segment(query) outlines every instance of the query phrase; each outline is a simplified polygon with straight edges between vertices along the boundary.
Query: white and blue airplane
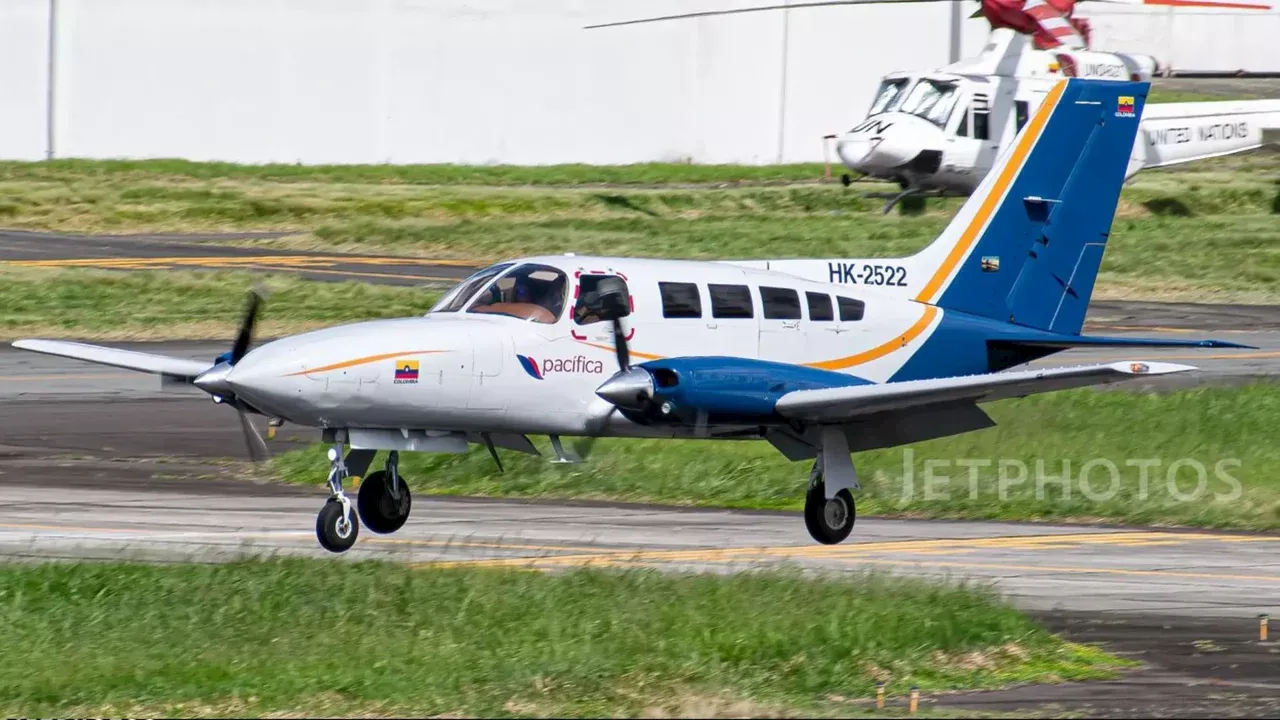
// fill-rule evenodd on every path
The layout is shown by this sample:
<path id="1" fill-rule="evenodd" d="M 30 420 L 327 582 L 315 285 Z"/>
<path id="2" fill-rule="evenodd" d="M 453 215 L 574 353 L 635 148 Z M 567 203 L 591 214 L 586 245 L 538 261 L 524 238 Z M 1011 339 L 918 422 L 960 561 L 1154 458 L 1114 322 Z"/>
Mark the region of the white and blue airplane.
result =
<path id="1" fill-rule="evenodd" d="M 1034 359 L 1079 346 L 1236 346 L 1230 343 L 1095 337 L 1080 335 L 1140 120 L 1149 84 L 1071 79 L 1057 83 L 952 222 L 932 244 L 908 259 L 878 261 L 784 260 L 744 263 L 563 256 L 532 257 L 493 265 L 464 280 L 422 317 L 354 323 L 279 339 L 250 349 L 258 297 L 252 301 L 232 350 L 210 363 L 63 341 L 20 340 L 17 348 L 158 374 L 166 383 L 192 384 L 238 410 L 251 443 L 262 445 L 244 413 L 322 429 L 329 451 L 331 496 L 318 515 L 316 533 L 323 547 L 340 553 L 354 545 L 360 524 L 377 533 L 395 532 L 409 516 L 411 496 L 397 469 L 400 451 L 465 453 L 471 443 L 526 452 L 537 453 L 529 435 L 548 435 L 562 460 L 561 436 L 694 438 L 768 441 L 790 460 L 812 462 L 804 518 L 815 541 L 841 543 L 853 529 L 858 480 L 850 454 L 991 427 L 981 402 L 1192 370 L 1188 366 L 1138 361 L 1044 369 L 1011 369 Z M 355 504 L 344 493 L 344 480 L 366 473 L 378 450 L 388 451 L 385 468 L 364 477 Z"/>

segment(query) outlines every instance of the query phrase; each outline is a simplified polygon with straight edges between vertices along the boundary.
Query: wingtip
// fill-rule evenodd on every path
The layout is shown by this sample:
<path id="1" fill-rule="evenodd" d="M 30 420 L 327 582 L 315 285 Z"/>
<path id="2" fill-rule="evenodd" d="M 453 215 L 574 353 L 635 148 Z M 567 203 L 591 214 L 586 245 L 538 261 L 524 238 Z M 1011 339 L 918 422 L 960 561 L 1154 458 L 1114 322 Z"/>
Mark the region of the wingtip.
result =
<path id="1" fill-rule="evenodd" d="M 1128 375 L 1147 375 L 1151 376 L 1178 373 L 1199 370 L 1194 366 L 1164 362 L 1132 361 L 1123 361 L 1110 364 L 1113 369 Z"/>

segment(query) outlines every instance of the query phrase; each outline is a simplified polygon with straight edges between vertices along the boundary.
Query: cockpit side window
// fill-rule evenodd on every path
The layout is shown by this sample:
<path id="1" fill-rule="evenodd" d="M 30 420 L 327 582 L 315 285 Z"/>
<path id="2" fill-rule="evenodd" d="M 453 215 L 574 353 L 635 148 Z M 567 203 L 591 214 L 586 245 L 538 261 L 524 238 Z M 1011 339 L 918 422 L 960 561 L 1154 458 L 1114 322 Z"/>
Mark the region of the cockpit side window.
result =
<path id="1" fill-rule="evenodd" d="M 505 263 L 486 268 L 475 273 L 463 281 L 433 306 L 429 312 L 454 312 L 462 309 L 483 286 L 503 271 L 512 267 L 513 263 Z"/>
<path id="2" fill-rule="evenodd" d="M 564 310 L 568 282 L 564 273 L 555 267 L 529 264 L 521 266 L 501 277 L 482 292 L 468 309 L 469 313 L 497 314 L 545 324 L 555 324 Z"/>
<path id="3" fill-rule="evenodd" d="M 871 105 L 868 116 L 890 111 L 894 108 L 896 102 L 902 95 L 909 81 L 905 78 L 883 80 Z"/>

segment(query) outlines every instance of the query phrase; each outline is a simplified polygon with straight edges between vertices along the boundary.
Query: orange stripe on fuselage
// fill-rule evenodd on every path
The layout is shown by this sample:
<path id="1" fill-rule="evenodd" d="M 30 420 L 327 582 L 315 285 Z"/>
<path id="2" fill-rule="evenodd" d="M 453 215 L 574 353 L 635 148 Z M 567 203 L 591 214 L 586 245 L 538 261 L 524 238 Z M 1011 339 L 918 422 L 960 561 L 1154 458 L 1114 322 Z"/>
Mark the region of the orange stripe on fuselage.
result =
<path id="1" fill-rule="evenodd" d="M 827 370 L 840 370 L 873 361 L 904 347 L 920 335 L 928 328 L 939 312 L 938 308 L 931 306 L 925 306 L 923 315 L 902 335 L 880 345 L 860 353 L 842 358 L 812 363 L 806 363 L 806 366 Z"/>
<path id="2" fill-rule="evenodd" d="M 358 358 L 334 364 L 312 368 L 288 374 L 283 377 L 289 377 L 307 374 L 324 372 L 352 367 L 409 355 L 434 354 L 444 352 L 440 350 L 410 350 Z"/>
<path id="3" fill-rule="evenodd" d="M 664 359 L 664 356 L 645 353 L 633 350 L 629 350 L 629 354 L 636 357 L 647 360 L 655 360 Z M 613 346 L 595 343 L 583 340 L 576 341 L 581 344 L 616 353 L 616 348 Z"/>
<path id="4" fill-rule="evenodd" d="M 915 299 L 919 302 L 932 303 L 956 266 L 968 252 L 1004 195 L 1006 190 L 1020 170 L 1066 88 L 1067 80 L 1057 83 L 1044 100 L 1031 120 L 1015 150 L 977 212 L 945 260 Z"/>

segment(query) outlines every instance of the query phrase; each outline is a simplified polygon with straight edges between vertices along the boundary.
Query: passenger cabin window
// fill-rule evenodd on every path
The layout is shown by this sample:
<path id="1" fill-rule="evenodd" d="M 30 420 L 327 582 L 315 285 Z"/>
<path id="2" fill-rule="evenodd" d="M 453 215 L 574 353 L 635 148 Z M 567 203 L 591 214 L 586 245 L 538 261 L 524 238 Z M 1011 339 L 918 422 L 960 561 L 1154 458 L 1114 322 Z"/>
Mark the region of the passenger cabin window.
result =
<path id="1" fill-rule="evenodd" d="M 832 321 L 834 318 L 832 302 L 830 296 L 824 293 L 806 292 L 806 298 L 810 321 Z"/>
<path id="2" fill-rule="evenodd" d="M 501 277 L 484 290 L 468 309 L 469 313 L 497 314 L 545 324 L 553 324 L 559 319 L 564 308 L 568 283 L 565 274 L 557 268 L 539 265 L 523 265 Z"/>
<path id="3" fill-rule="evenodd" d="M 973 116 L 972 123 L 973 137 L 976 139 L 985 140 L 989 139 L 990 111 L 989 99 L 987 95 L 983 94 L 975 94 L 973 100 Z"/>
<path id="4" fill-rule="evenodd" d="M 1027 122 L 1029 114 L 1029 106 L 1027 101 L 1015 101 L 1016 132 L 1020 132 Z"/>
<path id="5" fill-rule="evenodd" d="M 973 134 L 975 139 L 985 140 L 989 139 L 989 112 L 975 110 L 973 117 Z"/>
<path id="6" fill-rule="evenodd" d="M 702 318 L 702 313 L 701 301 L 698 286 L 692 283 L 658 282 L 662 301 L 664 318 Z"/>
<path id="7" fill-rule="evenodd" d="M 839 311 L 840 321 L 859 321 L 863 319 L 865 312 L 865 303 L 862 301 L 841 296 L 837 296 L 837 300 Z"/>
<path id="8" fill-rule="evenodd" d="M 801 319 L 801 308 L 798 293 L 791 289 L 767 287 L 761 287 L 760 290 L 764 319 L 795 320 Z"/>
<path id="9" fill-rule="evenodd" d="M 960 121 L 955 134 L 959 137 L 969 137 L 969 112 L 967 108 L 960 113 Z"/>
<path id="10" fill-rule="evenodd" d="M 429 312 L 454 312 L 462 309 L 473 297 L 477 292 L 499 274 L 513 265 L 512 262 L 489 267 L 477 272 L 461 282 L 458 286 L 444 296 Z"/>
<path id="11" fill-rule="evenodd" d="M 753 317 L 753 305 L 750 291 L 747 286 L 737 285 L 709 284 L 708 288 L 710 294 L 713 317 L 723 319 L 748 319 Z"/>

